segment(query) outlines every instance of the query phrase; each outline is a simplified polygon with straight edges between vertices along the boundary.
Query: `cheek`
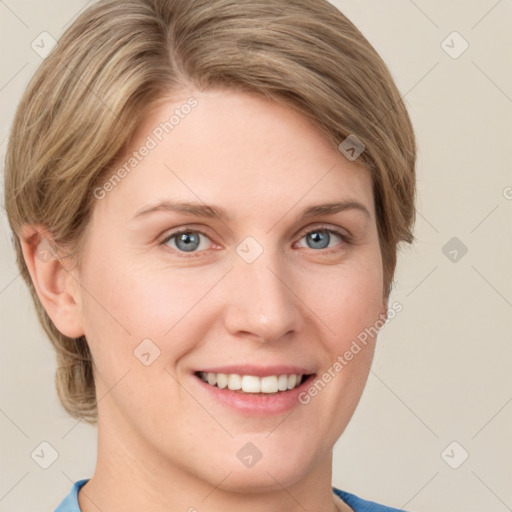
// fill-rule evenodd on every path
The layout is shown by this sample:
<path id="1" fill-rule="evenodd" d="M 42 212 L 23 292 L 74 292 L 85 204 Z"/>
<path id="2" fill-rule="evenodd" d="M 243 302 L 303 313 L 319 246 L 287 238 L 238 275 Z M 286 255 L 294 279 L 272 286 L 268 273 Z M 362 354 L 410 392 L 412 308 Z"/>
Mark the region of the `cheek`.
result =
<path id="1" fill-rule="evenodd" d="M 345 265 L 334 266 L 322 270 L 323 276 L 318 275 L 312 276 L 304 284 L 305 295 L 308 305 L 322 321 L 327 332 L 326 340 L 332 340 L 331 347 L 342 349 L 346 343 L 354 339 L 367 328 L 375 324 L 378 319 L 383 306 L 382 269 L 381 261 L 371 255 L 367 258 L 361 258 Z"/>
<path id="2" fill-rule="evenodd" d="M 209 300 L 204 300 L 209 291 L 222 276 L 219 272 L 206 269 L 187 269 L 165 268 L 150 262 L 146 265 L 123 259 L 119 256 L 108 258 L 104 257 L 90 260 L 89 266 L 85 268 L 81 278 L 84 290 L 83 297 L 83 317 L 86 336 L 93 352 L 97 353 L 100 358 L 110 360 L 104 365 L 112 364 L 120 370 L 133 363 L 133 351 L 144 339 L 151 339 L 167 358 L 176 359 L 191 349 L 191 341 L 203 326 L 197 320 L 197 311 L 203 311 Z M 182 336 L 185 325 L 189 336 Z M 172 346 L 168 345 L 172 338 Z"/>
<path id="3" fill-rule="evenodd" d="M 319 320 L 315 324 L 323 329 L 322 343 L 326 353 L 322 369 L 311 384 L 303 393 L 300 398 L 302 404 L 311 410 L 310 416 L 315 418 L 315 423 L 322 425 L 331 425 L 322 438 L 323 451 L 327 452 L 344 430 L 350 420 L 361 397 L 366 383 L 373 358 L 376 337 L 376 332 L 373 328 L 379 319 L 383 304 L 382 290 L 382 268 L 380 260 L 370 253 L 367 258 L 354 259 L 349 263 L 323 270 L 325 279 L 319 279 L 320 276 L 311 276 L 304 290 L 309 290 L 306 301 Z M 321 287 L 317 283 L 324 283 Z"/>

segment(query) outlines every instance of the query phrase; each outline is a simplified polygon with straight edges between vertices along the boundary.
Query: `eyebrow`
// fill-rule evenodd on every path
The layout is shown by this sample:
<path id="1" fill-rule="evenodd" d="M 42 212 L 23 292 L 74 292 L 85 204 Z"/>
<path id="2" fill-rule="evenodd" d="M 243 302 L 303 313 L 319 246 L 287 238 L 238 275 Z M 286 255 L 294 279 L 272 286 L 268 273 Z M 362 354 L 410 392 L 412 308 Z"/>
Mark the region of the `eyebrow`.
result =
<path id="1" fill-rule="evenodd" d="M 225 209 L 217 206 L 188 202 L 177 202 L 165 200 L 151 205 L 146 206 L 137 211 L 132 220 L 134 220 L 145 217 L 157 212 L 174 212 L 187 215 L 218 219 L 228 221 L 232 219 Z M 369 218 L 371 218 L 371 214 L 363 204 L 355 200 L 350 199 L 341 201 L 325 203 L 306 207 L 301 213 L 301 218 L 309 218 L 323 215 L 327 215 L 349 210 L 357 210 L 362 212 Z"/>

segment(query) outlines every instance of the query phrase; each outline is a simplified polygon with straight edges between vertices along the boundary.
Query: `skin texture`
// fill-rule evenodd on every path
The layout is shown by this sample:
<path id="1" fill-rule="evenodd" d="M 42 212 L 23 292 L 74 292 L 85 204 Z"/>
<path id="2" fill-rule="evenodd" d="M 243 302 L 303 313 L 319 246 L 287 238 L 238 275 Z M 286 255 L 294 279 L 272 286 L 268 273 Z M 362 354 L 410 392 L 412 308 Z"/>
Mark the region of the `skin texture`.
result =
<path id="1" fill-rule="evenodd" d="M 352 509 L 332 495 L 332 447 L 347 425 L 361 397 L 373 358 L 375 339 L 369 338 L 368 344 L 309 402 L 280 415 L 247 415 L 211 399 L 192 371 L 227 364 L 294 364 L 312 368 L 317 376 L 326 371 L 363 331 L 385 315 L 387 303 L 382 288 L 382 266 L 370 173 L 356 161 L 350 163 L 307 118 L 294 110 L 253 94 L 223 90 L 201 92 L 192 90 L 163 103 L 148 115 L 119 166 L 144 143 L 155 128 L 193 95 L 198 105 L 119 183 L 94 205 L 81 269 L 65 268 L 65 260 L 42 261 L 36 257 L 39 225 L 23 228 L 23 251 L 40 298 L 58 329 L 70 337 L 86 336 L 93 356 L 98 402 L 98 456 L 95 474 L 78 495 L 83 512 L 102 510 L 202 511 L 328 511 Z M 133 220 L 138 210 L 162 200 L 190 201 L 225 207 L 232 219 L 223 220 L 162 210 Z M 356 209 L 301 220 L 300 213 L 308 206 L 349 199 L 364 204 L 370 215 Z M 202 232 L 200 246 L 193 252 L 182 251 L 169 236 L 179 227 Z M 264 251 L 254 262 L 248 264 L 235 249 L 248 236 L 253 237 Z M 161 354 L 147 367 L 133 353 L 144 338 L 156 344 Z M 331 232 L 328 248 L 318 248 L 306 234 L 327 228 L 351 235 L 350 243 Z M 236 454 L 249 441 L 259 449 L 263 457 L 250 469 L 242 465 Z"/>

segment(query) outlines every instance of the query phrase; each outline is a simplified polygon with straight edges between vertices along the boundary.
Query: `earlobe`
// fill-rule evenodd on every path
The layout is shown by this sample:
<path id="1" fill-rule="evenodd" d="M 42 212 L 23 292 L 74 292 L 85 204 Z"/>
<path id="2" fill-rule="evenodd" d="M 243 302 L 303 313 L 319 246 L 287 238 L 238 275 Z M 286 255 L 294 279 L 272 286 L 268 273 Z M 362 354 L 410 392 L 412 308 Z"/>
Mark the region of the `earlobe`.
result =
<path id="1" fill-rule="evenodd" d="M 76 338 L 84 335 L 82 324 L 80 287 L 76 277 L 72 273 L 55 244 L 50 230 L 40 224 L 23 225 L 20 235 L 20 241 L 24 258 L 30 274 L 33 285 L 40 300 L 47 313 L 59 331 L 66 336 Z"/>

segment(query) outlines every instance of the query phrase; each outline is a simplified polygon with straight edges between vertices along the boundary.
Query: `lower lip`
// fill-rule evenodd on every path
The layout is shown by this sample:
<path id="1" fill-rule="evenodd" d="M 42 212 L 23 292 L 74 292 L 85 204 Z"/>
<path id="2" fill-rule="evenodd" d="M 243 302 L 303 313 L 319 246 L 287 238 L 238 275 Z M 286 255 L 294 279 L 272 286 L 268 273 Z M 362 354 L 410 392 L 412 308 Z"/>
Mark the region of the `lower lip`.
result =
<path id="1" fill-rule="evenodd" d="M 239 411 L 243 413 L 265 415 L 273 415 L 286 412 L 301 404 L 298 398 L 300 393 L 306 390 L 315 376 L 311 375 L 307 378 L 297 387 L 291 390 L 269 394 L 259 393 L 245 393 L 231 390 L 227 388 L 222 389 L 207 383 L 195 375 L 193 375 L 194 380 L 213 398 L 219 402 Z"/>

